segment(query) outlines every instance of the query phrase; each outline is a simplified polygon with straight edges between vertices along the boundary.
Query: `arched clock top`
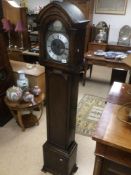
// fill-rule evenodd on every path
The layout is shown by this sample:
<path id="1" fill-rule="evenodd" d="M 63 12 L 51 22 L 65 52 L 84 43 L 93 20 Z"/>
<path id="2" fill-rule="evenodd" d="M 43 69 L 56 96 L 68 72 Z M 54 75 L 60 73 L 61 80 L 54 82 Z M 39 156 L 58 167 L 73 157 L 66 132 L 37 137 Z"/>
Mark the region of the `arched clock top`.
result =
<path id="1" fill-rule="evenodd" d="M 55 16 L 62 18 L 63 18 L 63 21 L 65 21 L 70 25 L 74 26 L 74 27 L 78 28 L 81 27 L 79 28 L 85 27 L 85 26 L 89 20 L 87 20 L 81 10 L 75 5 L 71 3 L 67 2 L 61 2 L 63 3 L 56 1 L 53 2 L 49 4 L 40 11 L 38 18 L 38 22 L 39 24 L 41 23 L 45 23 L 46 18 L 49 18 L 50 15 L 50 19 L 51 18 Z"/>
<path id="2" fill-rule="evenodd" d="M 89 21 L 85 17 L 81 10 L 75 5 L 69 2 L 58 2 L 56 1 L 49 4 L 41 10 L 38 16 L 39 31 L 40 41 L 40 60 L 41 64 L 45 66 L 56 67 L 65 70 L 78 72 L 83 62 L 84 52 L 85 36 L 86 30 L 86 26 Z"/>

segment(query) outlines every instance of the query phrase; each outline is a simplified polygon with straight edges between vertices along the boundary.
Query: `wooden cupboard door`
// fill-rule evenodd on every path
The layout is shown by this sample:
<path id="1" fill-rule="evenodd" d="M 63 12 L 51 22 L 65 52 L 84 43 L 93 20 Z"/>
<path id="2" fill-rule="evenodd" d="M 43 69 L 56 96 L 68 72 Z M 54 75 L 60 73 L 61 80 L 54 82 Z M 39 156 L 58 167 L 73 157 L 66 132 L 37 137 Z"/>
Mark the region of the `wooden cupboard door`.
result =
<path id="1" fill-rule="evenodd" d="M 79 76 L 76 75 L 76 76 L 68 74 L 69 73 L 64 73 L 60 70 L 61 71 L 57 70 L 53 69 L 55 70 L 46 70 L 46 91 L 47 99 L 46 97 L 47 109 L 47 113 L 48 137 L 48 141 L 53 144 L 55 144 L 63 149 L 68 149 L 74 140 L 75 136 L 76 113 L 77 105 L 78 84 L 79 80 Z"/>
<path id="2" fill-rule="evenodd" d="M 118 164 L 112 161 L 107 160 L 105 159 L 103 163 L 103 165 L 102 174 L 100 175 L 131 175 L 131 168 L 127 167 L 123 165 Z"/>

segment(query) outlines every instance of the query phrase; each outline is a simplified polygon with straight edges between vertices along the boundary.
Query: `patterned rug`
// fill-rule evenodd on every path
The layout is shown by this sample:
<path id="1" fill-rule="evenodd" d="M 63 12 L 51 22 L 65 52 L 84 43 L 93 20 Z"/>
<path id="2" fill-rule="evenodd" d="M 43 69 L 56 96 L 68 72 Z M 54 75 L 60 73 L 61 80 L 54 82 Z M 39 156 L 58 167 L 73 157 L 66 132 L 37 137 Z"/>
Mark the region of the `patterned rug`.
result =
<path id="1" fill-rule="evenodd" d="M 77 111 L 76 126 L 76 133 L 86 136 L 87 136 L 91 137 L 95 131 L 96 127 L 97 124 L 102 114 L 105 104 L 105 99 L 100 97 L 85 94 L 81 100 L 80 101 L 78 105 Z"/>

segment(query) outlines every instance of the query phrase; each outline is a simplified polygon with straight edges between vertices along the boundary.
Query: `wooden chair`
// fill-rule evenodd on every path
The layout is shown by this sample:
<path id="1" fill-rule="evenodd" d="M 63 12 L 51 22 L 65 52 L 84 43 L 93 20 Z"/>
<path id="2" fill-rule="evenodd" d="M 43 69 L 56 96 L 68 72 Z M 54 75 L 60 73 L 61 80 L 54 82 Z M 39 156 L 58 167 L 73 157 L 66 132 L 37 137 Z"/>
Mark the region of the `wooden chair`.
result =
<path id="1" fill-rule="evenodd" d="M 85 58 L 84 60 L 81 72 L 79 73 L 82 74 L 82 83 L 84 87 L 85 85 L 86 80 L 86 76 L 88 69 L 90 71 L 89 76 L 90 80 L 91 78 L 93 66 L 92 64 L 87 64 Z"/>

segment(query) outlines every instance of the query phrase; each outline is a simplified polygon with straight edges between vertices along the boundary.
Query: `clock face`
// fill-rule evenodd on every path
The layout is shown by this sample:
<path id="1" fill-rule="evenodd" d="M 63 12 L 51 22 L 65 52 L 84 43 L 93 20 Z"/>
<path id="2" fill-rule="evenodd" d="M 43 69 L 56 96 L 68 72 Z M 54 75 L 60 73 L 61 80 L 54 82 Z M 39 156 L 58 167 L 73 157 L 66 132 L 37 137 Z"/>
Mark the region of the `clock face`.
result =
<path id="1" fill-rule="evenodd" d="M 69 50 L 69 41 L 64 28 L 62 23 L 60 22 L 62 21 L 57 20 L 53 22 L 49 27 L 49 29 L 46 41 L 46 48 L 48 56 L 49 59 L 53 59 L 54 60 L 62 63 L 66 63 L 68 62 Z"/>

